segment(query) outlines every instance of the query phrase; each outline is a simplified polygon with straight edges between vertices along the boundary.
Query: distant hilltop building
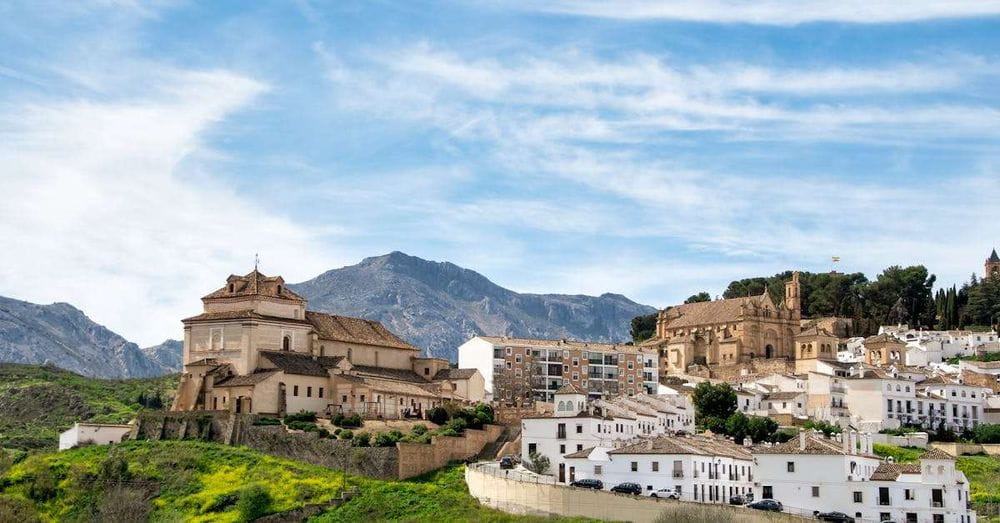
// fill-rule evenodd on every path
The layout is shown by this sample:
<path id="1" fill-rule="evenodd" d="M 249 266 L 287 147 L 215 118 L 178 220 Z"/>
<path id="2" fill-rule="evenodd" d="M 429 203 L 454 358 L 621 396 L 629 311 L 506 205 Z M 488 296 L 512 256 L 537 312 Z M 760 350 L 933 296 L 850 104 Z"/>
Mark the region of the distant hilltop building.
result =
<path id="1" fill-rule="evenodd" d="M 803 334 L 801 327 L 801 293 L 798 271 L 785 285 L 785 296 L 781 303 L 775 304 L 766 289 L 761 295 L 678 305 L 663 310 L 658 314 L 655 336 L 640 345 L 644 348 L 659 349 L 661 374 L 687 373 L 693 365 L 706 368 L 709 375 L 715 377 L 721 367 L 735 368 L 763 360 L 772 360 L 779 365 L 783 362 L 790 365 L 796 360 L 836 360 L 836 339 L 823 329 L 811 329 Z M 809 369 L 800 367 L 798 373 Z"/>
<path id="2" fill-rule="evenodd" d="M 321 414 L 356 413 L 368 418 L 422 417 L 426 410 L 447 400 L 474 402 L 484 399 L 483 377 L 474 369 L 453 369 L 445 359 L 421 357 L 420 350 L 393 334 L 377 321 L 307 311 L 306 300 L 289 290 L 281 277 L 268 277 L 255 270 L 245 276 L 231 275 L 223 287 L 202 298 L 204 313 L 184 319 L 183 373 L 172 410 L 228 410 L 234 412 L 279 415 L 305 410 Z"/>
<path id="3" fill-rule="evenodd" d="M 984 278 L 991 278 L 1000 279 L 1000 258 L 995 248 L 994 248 L 988 258 L 986 259 L 984 267 Z"/>

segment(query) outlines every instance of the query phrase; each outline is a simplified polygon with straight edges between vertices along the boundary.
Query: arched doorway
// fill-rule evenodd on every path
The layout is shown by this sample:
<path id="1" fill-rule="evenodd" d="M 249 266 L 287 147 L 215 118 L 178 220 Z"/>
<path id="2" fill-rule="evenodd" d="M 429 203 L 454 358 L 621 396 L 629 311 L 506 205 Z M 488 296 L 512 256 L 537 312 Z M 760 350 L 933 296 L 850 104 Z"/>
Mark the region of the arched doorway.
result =
<path id="1" fill-rule="evenodd" d="M 765 346 L 765 358 L 772 358 L 774 353 L 773 347 L 770 343 Z"/>

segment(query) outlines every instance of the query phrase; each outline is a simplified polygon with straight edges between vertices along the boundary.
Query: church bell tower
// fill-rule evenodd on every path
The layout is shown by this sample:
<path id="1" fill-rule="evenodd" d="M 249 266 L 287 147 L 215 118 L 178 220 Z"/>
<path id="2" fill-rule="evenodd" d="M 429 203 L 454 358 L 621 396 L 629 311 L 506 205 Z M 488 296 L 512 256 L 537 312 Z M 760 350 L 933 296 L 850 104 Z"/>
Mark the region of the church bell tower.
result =
<path id="1" fill-rule="evenodd" d="M 1000 280 L 1000 256 L 998 256 L 996 249 L 993 249 L 989 258 L 986 259 L 984 269 L 984 279 L 996 279 Z"/>
<path id="2" fill-rule="evenodd" d="M 787 308 L 791 311 L 793 319 L 801 319 L 801 299 L 800 290 L 799 273 L 796 271 L 792 273 L 792 279 L 785 283 L 785 297 L 784 301 Z"/>

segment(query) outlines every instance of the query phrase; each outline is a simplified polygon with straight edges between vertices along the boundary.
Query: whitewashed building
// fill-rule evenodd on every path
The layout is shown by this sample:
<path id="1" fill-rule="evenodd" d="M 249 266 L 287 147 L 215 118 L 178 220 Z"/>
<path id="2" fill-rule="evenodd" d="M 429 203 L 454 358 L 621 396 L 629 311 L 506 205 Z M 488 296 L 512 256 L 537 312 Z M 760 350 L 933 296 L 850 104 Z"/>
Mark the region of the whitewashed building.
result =
<path id="1" fill-rule="evenodd" d="M 719 436 L 698 435 L 694 436 L 664 436 L 644 439 L 637 443 L 618 448 L 589 448 L 565 456 L 570 482 L 574 479 L 599 479 L 607 489 L 624 482 L 638 483 L 647 494 L 663 489 L 676 492 L 682 500 L 726 504 L 732 496 L 745 496 L 754 490 L 753 459 L 748 447 L 741 446 Z"/>
<path id="2" fill-rule="evenodd" d="M 66 450 L 82 445 L 105 445 L 120 442 L 128 436 L 133 429 L 133 425 L 123 424 L 109 424 L 75 423 L 73 427 L 61 433 L 59 437 L 59 450 Z"/>

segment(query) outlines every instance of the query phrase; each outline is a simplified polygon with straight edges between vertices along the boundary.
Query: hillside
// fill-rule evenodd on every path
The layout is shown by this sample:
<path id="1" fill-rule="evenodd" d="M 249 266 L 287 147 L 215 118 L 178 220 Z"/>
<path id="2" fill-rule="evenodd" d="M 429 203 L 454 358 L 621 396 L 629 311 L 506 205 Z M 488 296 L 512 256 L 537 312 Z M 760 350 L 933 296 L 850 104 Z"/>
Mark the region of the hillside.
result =
<path id="1" fill-rule="evenodd" d="M 89 378 L 51 366 L 0 364 L 0 447 L 24 449 L 54 448 L 58 442 L 58 433 L 70 427 L 76 421 L 119 423 L 129 421 L 141 408 L 156 408 L 160 405 L 169 405 L 177 383 L 177 375 L 145 379 L 111 380 Z"/>
<path id="2" fill-rule="evenodd" d="M 33 364 L 50 364 L 88 376 L 107 378 L 129 378 L 157 376 L 178 371 L 179 367 L 170 366 L 153 359 L 135 344 L 91 320 L 81 311 L 66 303 L 43 305 L 0 297 L 0 361 L 5 362 Z M 171 361 L 168 356 L 161 361 Z"/>
<path id="3" fill-rule="evenodd" d="M 636 303 L 619 294 L 604 294 L 599 296 L 547 294 L 522 294 L 500 287 L 478 273 L 447 262 L 432 262 L 398 252 L 367 258 L 359 264 L 325 272 L 315 278 L 289 287 L 307 299 L 312 310 L 374 319 L 412 343 L 429 351 L 432 355 L 456 360 L 456 348 L 470 337 L 477 334 L 551 338 L 568 338 L 599 341 L 628 341 L 629 322 L 633 317 L 654 312 L 652 307 Z"/>
<path id="4" fill-rule="evenodd" d="M 316 518 L 320 521 L 355 522 L 382 521 L 478 521 L 506 522 L 523 521 L 581 521 L 577 520 L 520 517 L 485 508 L 467 493 L 460 465 L 411 481 L 377 481 L 345 475 L 340 471 L 268 456 L 248 449 L 197 442 L 178 441 L 162 442 L 130 441 L 115 447 L 84 447 L 62 453 L 34 455 L 17 464 L 0 477 L 0 521 L 18 520 L 31 521 L 32 517 L 52 521 L 202 521 L 225 522 L 250 520 L 253 516 L 290 511 L 308 504 L 325 504 L 339 495 L 345 485 L 359 488 L 358 497 Z"/>

